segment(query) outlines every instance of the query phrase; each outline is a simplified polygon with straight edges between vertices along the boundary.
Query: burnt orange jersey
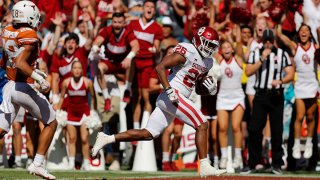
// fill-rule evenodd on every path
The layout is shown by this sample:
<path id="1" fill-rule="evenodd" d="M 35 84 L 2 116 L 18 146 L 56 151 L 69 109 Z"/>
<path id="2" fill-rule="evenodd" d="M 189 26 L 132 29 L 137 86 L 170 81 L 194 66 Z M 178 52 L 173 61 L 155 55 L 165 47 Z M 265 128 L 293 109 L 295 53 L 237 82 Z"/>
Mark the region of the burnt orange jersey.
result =
<path id="1" fill-rule="evenodd" d="M 35 47 L 29 58 L 28 57 L 27 62 L 34 70 L 35 62 L 38 56 L 39 42 L 36 31 L 30 28 L 26 27 L 22 27 L 18 29 L 16 29 L 12 26 L 6 26 L 2 31 L 2 41 L 3 45 L 4 57 L 3 57 L 6 63 L 6 70 L 8 79 L 11 80 L 18 82 L 22 82 L 33 83 L 34 81 L 31 77 L 27 76 L 21 72 L 21 71 L 16 68 L 16 59 L 18 56 L 22 51 L 22 49 L 19 49 L 24 45 L 34 45 Z"/>

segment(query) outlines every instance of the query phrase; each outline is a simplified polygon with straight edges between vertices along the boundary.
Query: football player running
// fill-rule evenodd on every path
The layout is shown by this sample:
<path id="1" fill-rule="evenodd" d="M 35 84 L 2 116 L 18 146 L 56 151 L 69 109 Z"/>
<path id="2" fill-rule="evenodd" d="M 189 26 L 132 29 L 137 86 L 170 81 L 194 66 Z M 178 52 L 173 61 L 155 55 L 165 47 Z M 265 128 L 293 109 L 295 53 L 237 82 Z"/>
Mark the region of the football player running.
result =
<path id="1" fill-rule="evenodd" d="M 45 80 L 46 74 L 33 68 L 38 55 L 39 41 L 36 30 L 40 23 L 40 12 L 36 5 L 32 2 L 23 0 L 15 4 L 12 9 L 12 13 L 13 25 L 10 25 L 4 28 L 2 32 L 2 37 L 4 53 L 2 60 L 6 69 L 7 76 L 9 81 L 3 88 L 3 101 L 0 107 L 0 138 L 3 138 L 6 133 L 9 132 L 11 125 L 16 116 L 18 110 L 21 106 L 28 110 L 32 115 L 38 119 L 41 119 L 45 126 L 40 135 L 38 148 L 33 163 L 26 169 L 32 174 L 40 176 L 46 179 L 55 179 L 55 176 L 51 175 L 45 168 L 43 163 L 45 155 L 51 142 L 56 129 L 57 123 L 55 119 L 55 114 L 53 109 L 45 97 L 39 91 L 35 89 L 34 82 L 38 83 L 40 86 L 40 91 L 45 91 L 50 88 L 50 84 Z"/>
<path id="2" fill-rule="evenodd" d="M 196 81 L 206 75 L 214 62 L 212 58 L 213 54 L 219 49 L 219 37 L 217 32 L 213 29 L 209 27 L 201 27 L 196 33 L 193 39 L 192 43 L 180 43 L 174 48 L 174 52 L 172 55 L 166 56 L 156 68 L 157 73 L 162 84 L 165 90 L 159 96 L 156 103 L 157 106 L 150 116 L 146 128 L 140 130 L 136 129 L 132 129 L 115 135 L 107 135 L 101 132 L 98 133 L 97 138 L 92 150 L 92 156 L 95 157 L 100 149 L 107 144 L 123 141 L 128 141 L 151 140 L 159 135 L 175 117 L 196 129 L 196 144 L 200 160 L 200 176 L 203 177 L 213 175 L 219 175 L 224 173 L 227 171 L 217 169 L 211 166 L 207 156 L 207 131 L 208 125 L 204 116 L 194 103 L 189 100 L 189 97 L 194 89 Z M 208 80 L 204 82 L 210 94 L 215 94 L 217 89 L 217 82 L 215 79 L 207 78 Z M 167 69 L 171 69 L 172 73 L 167 77 L 166 73 Z"/>

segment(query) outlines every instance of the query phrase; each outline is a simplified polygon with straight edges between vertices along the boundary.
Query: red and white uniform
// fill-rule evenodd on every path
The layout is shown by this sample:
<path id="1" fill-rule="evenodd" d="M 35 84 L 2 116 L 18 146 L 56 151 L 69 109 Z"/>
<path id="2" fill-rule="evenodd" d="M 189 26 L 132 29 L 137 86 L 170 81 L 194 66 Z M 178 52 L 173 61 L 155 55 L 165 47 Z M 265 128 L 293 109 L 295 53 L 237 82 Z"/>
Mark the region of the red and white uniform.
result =
<path id="1" fill-rule="evenodd" d="M 84 76 L 86 76 L 87 69 L 88 63 L 88 57 L 89 51 L 88 51 L 83 47 L 81 47 L 77 49 L 73 55 L 68 57 L 66 56 L 61 57 L 61 58 L 57 55 L 55 54 L 53 57 L 52 61 L 51 68 L 50 67 L 51 72 L 58 73 L 60 78 L 59 85 L 60 88 L 61 83 L 67 78 L 71 77 L 71 70 L 72 62 L 75 61 L 80 61 L 82 65 L 83 69 L 82 74 Z M 66 97 L 62 106 L 62 109 L 65 111 L 68 105 L 68 98 Z"/>
<path id="2" fill-rule="evenodd" d="M 254 73 L 253 75 L 249 76 L 248 79 L 246 87 L 246 89 L 245 93 L 248 95 L 255 95 L 255 91 L 254 86 L 256 79 L 256 77 Z M 254 51 L 258 48 L 258 49 L 262 48 L 263 44 L 262 42 L 259 42 L 254 39 L 251 43 L 250 45 L 249 52 L 253 52 Z"/>
<path id="3" fill-rule="evenodd" d="M 301 99 L 311 98 L 315 98 L 317 94 L 319 86 L 319 84 L 317 78 L 317 62 L 314 61 L 314 56 L 316 48 L 314 43 L 311 43 L 309 48 L 308 49 L 304 49 L 300 44 L 298 44 L 294 58 L 294 63 L 295 61 L 296 67 L 297 79 L 294 85 L 295 97 Z"/>
<path id="4" fill-rule="evenodd" d="M 33 85 L 34 81 L 31 77 L 27 76 L 20 71 L 16 67 L 16 56 L 17 58 L 24 49 L 19 49 L 25 45 L 34 45 L 35 47 L 29 58 L 26 61 L 31 68 L 34 68 L 36 60 L 38 56 L 39 46 L 39 40 L 36 31 L 30 28 L 25 27 L 16 29 L 12 26 L 6 26 L 2 31 L 2 40 L 4 52 L 3 56 L 3 60 L 5 61 L 6 70 L 9 81 L 3 88 L 3 101 L 0 107 L 0 128 L 8 132 L 12 123 L 16 116 L 20 107 L 21 106 L 29 111 L 32 115 L 38 119 L 41 119 L 44 124 L 47 124 L 51 122 L 55 119 L 55 114 L 53 109 L 43 94 L 36 90 Z"/>
<path id="5" fill-rule="evenodd" d="M 134 20 L 130 22 L 129 27 L 133 30 L 134 34 L 138 40 L 140 49 L 139 50 L 134 60 L 135 65 L 136 69 L 136 79 L 135 83 L 137 83 L 139 88 L 149 88 L 149 84 L 150 76 L 155 65 L 155 53 L 150 51 L 151 50 L 149 49 L 154 47 L 154 41 L 156 40 L 160 40 L 160 42 L 163 38 L 163 34 L 161 26 L 153 20 L 148 23 L 144 25 L 141 18 L 138 20 Z"/>
<path id="6" fill-rule="evenodd" d="M 195 84 L 198 78 L 203 76 L 213 65 L 213 59 L 209 58 L 203 59 L 193 44 L 187 43 L 180 43 L 174 48 L 174 52 L 179 54 L 185 57 L 186 61 L 183 65 L 178 65 L 172 68 L 172 72 L 169 76 L 169 82 L 171 86 L 176 92 L 179 98 L 178 106 L 175 106 L 169 99 L 165 91 L 162 92 L 159 96 L 156 103 L 156 108 L 150 116 L 146 129 L 155 137 L 159 135 L 175 117 L 179 119 L 185 123 L 195 128 L 202 124 L 202 123 L 206 122 L 206 119 L 199 109 L 196 104 L 189 99 L 191 94 L 194 89 Z"/>
<path id="7" fill-rule="evenodd" d="M 112 2 L 112 0 L 96 0 L 96 6 L 97 16 L 101 17 L 102 18 L 106 18 L 108 15 L 113 13 L 113 9 L 114 9 Z"/>
<path id="8" fill-rule="evenodd" d="M 90 107 L 88 103 L 88 91 L 84 81 L 84 80 L 83 76 L 77 84 L 72 77 L 68 85 L 67 92 L 69 99 L 69 103 L 67 108 L 68 118 L 68 123 L 73 125 L 80 126 L 82 123 L 81 118 L 82 120 L 83 115 L 89 116 L 90 114 Z"/>
<path id="9" fill-rule="evenodd" d="M 86 72 L 88 64 L 88 59 L 89 51 L 88 51 L 83 47 L 81 47 L 77 49 L 73 55 L 68 57 L 66 56 L 61 57 L 61 58 L 57 55 L 56 54 L 53 56 L 51 68 L 50 67 L 51 72 L 58 73 L 60 77 L 60 85 L 63 81 L 63 80 L 69 77 L 71 77 L 71 66 L 73 61 L 80 61 L 82 65 L 83 69 L 83 75 L 85 76 L 87 72 Z"/>
<path id="10" fill-rule="evenodd" d="M 228 63 L 227 61 L 223 59 L 220 64 L 221 69 L 222 73 L 222 78 L 221 76 L 219 91 L 217 97 L 217 104 L 216 106 L 217 110 L 234 110 L 239 104 L 244 110 L 245 106 L 245 95 L 242 88 L 241 79 L 243 72 L 242 66 L 240 65 L 234 57 L 232 57 L 232 58 Z"/>
<path id="11" fill-rule="evenodd" d="M 123 74 L 125 71 L 125 69 L 121 67 L 120 63 L 124 60 L 131 49 L 130 42 L 136 39 L 134 35 L 132 30 L 126 27 L 125 28 L 124 27 L 118 38 L 115 34 L 114 34 L 112 26 L 110 26 L 103 28 L 99 33 L 99 35 L 103 37 L 105 40 L 103 44 L 105 47 L 104 57 L 107 59 L 102 59 L 101 62 L 103 62 L 107 64 L 108 68 L 108 72 L 111 74 L 122 72 Z"/>

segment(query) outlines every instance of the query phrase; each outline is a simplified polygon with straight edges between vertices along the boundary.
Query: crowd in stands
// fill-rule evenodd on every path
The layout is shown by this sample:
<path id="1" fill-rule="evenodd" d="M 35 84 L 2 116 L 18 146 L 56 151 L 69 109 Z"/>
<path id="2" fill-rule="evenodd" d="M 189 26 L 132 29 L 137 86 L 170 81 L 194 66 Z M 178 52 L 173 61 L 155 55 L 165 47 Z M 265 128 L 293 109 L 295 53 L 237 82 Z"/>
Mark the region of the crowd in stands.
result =
<path id="1" fill-rule="evenodd" d="M 155 96 L 163 90 L 156 73 L 155 66 L 163 57 L 171 54 L 178 43 L 192 42 L 193 33 L 203 26 L 210 26 L 218 32 L 220 37 L 220 50 L 213 57 L 215 62 L 220 65 L 219 88 L 217 95 L 199 97 L 201 109 L 210 124 L 210 135 L 209 148 L 213 165 L 223 170 L 227 166 L 228 128 L 230 123 L 233 135 L 233 168 L 238 169 L 244 168 L 244 174 L 269 167 L 276 153 L 284 154 L 288 153 L 288 157 L 281 162 L 274 173 L 283 173 L 279 170 L 295 170 L 299 168 L 286 162 L 299 162 L 303 159 L 310 160 L 304 166 L 314 171 L 319 157 L 317 152 L 318 104 L 319 87 L 317 62 L 320 58 L 319 48 L 320 36 L 320 0 L 146 0 L 32 0 L 40 8 L 42 23 L 38 29 L 38 36 L 41 41 L 37 68 L 48 74 L 47 80 L 51 85 L 51 90 L 45 94 L 57 112 L 67 112 L 67 122 L 63 131 L 68 149 L 69 165 L 71 169 L 76 169 L 75 158 L 79 146 L 82 154 L 82 168 L 88 171 L 90 162 L 89 131 L 83 118 L 97 112 L 102 122 L 101 130 L 107 134 L 113 134 L 119 131 L 120 101 L 126 102 L 127 128 L 139 129 L 142 116 L 150 114 L 154 106 Z M 12 125 L 15 160 L 12 167 L 25 167 L 21 162 L 22 139 L 21 132 L 22 125 L 27 127 L 27 145 L 28 163 L 32 162 L 36 143 L 37 131 L 41 131 L 42 125 L 36 121 L 25 121 L 26 118 L 32 118 L 23 108 Z M 162 152 L 158 157 L 162 163 L 158 168 L 166 171 L 179 171 L 174 160 L 179 147 L 183 126 L 179 119 L 175 119 L 162 134 L 161 143 Z M 263 62 L 267 58 L 280 62 L 285 55 L 296 76 L 285 79 L 274 78 L 269 88 L 262 72 L 257 74 L 250 71 L 250 67 L 259 61 L 264 68 L 270 65 Z M 285 98 L 278 102 L 283 104 L 281 113 L 283 120 L 275 118 L 269 110 L 273 108 L 271 104 L 265 117 L 252 115 L 258 103 L 255 99 L 263 89 L 268 93 L 275 89 L 282 89 L 276 93 L 283 93 Z M 119 144 L 104 147 L 107 166 L 112 170 L 120 169 L 122 157 L 119 148 Z M 9 25 L 12 21 L 10 9 L 17 0 L 0 0 L 0 19 L 2 28 Z M 277 48 L 285 50 L 279 59 L 263 54 L 267 41 Z M 283 136 L 283 141 L 276 142 L 277 135 Z M 278 74 L 291 72 L 279 69 Z M 3 138 L 0 142 L 0 151 L 4 145 Z M 247 157 L 257 156 L 255 162 Z M 270 30 L 273 39 L 265 34 Z M 306 131 L 305 137 L 301 137 L 301 131 Z M 4 159 L 0 155 L 0 168 Z M 175 136 L 171 144 L 171 135 Z M 76 142 L 81 142 L 81 148 Z"/>

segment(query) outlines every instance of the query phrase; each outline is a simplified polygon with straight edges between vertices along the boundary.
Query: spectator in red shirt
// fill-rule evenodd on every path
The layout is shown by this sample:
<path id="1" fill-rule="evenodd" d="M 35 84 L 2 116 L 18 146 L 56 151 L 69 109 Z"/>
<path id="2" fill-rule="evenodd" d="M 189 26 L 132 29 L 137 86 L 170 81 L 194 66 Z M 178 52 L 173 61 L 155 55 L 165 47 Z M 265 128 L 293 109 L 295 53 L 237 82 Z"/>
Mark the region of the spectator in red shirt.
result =
<path id="1" fill-rule="evenodd" d="M 92 40 L 92 36 L 88 39 L 83 47 L 79 47 L 79 37 L 74 33 L 70 33 L 68 37 L 66 37 L 64 45 L 61 56 L 58 56 L 56 53 L 53 58 L 51 67 L 52 77 L 52 86 L 53 100 L 54 108 L 58 108 L 56 106 L 59 101 L 59 88 L 61 83 L 65 79 L 69 77 L 71 77 L 71 68 L 72 62 L 77 60 L 81 62 L 82 63 L 83 71 L 83 75 L 86 75 L 86 72 L 88 64 L 87 59 L 89 52 L 91 48 Z M 65 104 L 63 105 L 62 109 L 65 109 L 67 105 L 67 100 L 64 100 Z"/>
<path id="2" fill-rule="evenodd" d="M 135 69 L 135 86 L 133 87 L 138 87 L 137 91 L 134 91 L 133 108 L 134 113 L 133 117 L 135 129 L 140 129 L 140 124 L 141 108 L 140 101 L 142 97 L 144 101 L 144 114 L 150 114 L 152 108 L 150 103 L 149 96 L 149 85 L 150 75 L 155 65 L 155 60 L 156 56 L 160 51 L 160 42 L 163 38 L 163 35 L 161 27 L 158 23 L 153 20 L 155 13 L 155 2 L 152 0 L 145 0 L 143 6 L 143 13 L 142 17 L 137 20 L 132 20 L 129 25 L 132 29 L 139 42 L 140 49 L 135 58 L 134 57 Z"/>
<path id="3" fill-rule="evenodd" d="M 132 60 L 136 55 L 139 49 L 139 45 L 138 41 L 134 35 L 132 30 L 126 26 L 124 13 L 114 13 L 112 18 L 112 22 L 111 26 L 106 27 L 101 30 L 98 35 L 93 44 L 93 52 L 98 53 L 100 50 L 100 46 L 103 44 L 105 47 L 104 57 L 101 60 L 98 65 L 99 72 L 97 77 L 100 86 L 105 100 L 105 110 L 110 112 L 111 108 L 111 99 L 109 94 L 109 90 L 107 89 L 106 82 L 104 79 L 104 74 L 126 74 L 126 82 L 127 86 L 131 86 L 132 80 L 128 80 Z"/>

